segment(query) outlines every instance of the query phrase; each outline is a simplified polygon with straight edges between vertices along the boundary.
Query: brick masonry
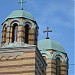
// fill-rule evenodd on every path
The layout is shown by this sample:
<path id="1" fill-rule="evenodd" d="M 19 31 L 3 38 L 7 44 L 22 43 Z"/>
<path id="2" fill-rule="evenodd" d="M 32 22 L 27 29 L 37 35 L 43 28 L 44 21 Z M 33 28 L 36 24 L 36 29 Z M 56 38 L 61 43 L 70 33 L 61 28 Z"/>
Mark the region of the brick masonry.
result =
<path id="1" fill-rule="evenodd" d="M 41 73 L 45 72 L 44 73 L 43 75 L 47 75 L 45 74 L 46 72 L 45 73 L 46 70 L 46 64 L 44 60 L 41 56 L 41 55 L 38 50 L 35 49 L 37 48 L 25 49 L 24 48 L 16 49 L 14 48 L 13 50 L 9 49 L 7 49 L 7 52 L 6 49 L 2 49 L 2 50 L 6 50 L 4 52 L 2 51 L 3 54 L 1 55 L 0 53 L 0 75 L 38 75 L 38 73 L 41 75 L 43 74 Z M 11 54 L 10 52 L 11 50 Z"/>

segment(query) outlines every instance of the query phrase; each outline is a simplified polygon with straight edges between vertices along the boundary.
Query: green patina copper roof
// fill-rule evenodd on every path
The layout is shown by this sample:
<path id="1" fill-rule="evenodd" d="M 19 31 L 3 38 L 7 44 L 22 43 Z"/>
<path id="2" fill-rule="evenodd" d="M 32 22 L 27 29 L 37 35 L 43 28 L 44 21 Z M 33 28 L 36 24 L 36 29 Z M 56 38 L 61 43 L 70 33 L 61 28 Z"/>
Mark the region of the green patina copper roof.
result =
<path id="1" fill-rule="evenodd" d="M 49 39 L 43 39 L 45 40 L 40 40 L 38 43 L 38 47 L 40 51 L 48 50 L 52 49 L 58 51 L 66 53 L 65 52 L 65 51 L 62 45 L 59 43 L 53 40 Z"/>
<path id="2" fill-rule="evenodd" d="M 32 17 L 31 13 L 28 12 L 23 10 L 15 10 L 17 11 L 13 11 L 5 20 L 6 20 L 10 18 L 17 18 L 21 17 L 26 18 L 32 20 L 34 20 L 33 15 Z"/>

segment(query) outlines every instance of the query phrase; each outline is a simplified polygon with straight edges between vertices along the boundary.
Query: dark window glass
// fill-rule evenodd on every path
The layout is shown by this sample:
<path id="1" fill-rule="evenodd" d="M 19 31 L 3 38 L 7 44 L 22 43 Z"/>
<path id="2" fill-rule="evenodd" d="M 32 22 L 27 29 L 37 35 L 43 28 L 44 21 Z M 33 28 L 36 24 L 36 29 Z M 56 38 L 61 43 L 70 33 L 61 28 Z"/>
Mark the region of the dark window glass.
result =
<path id="1" fill-rule="evenodd" d="M 27 25 L 29 24 L 25 25 L 25 43 L 29 44 L 28 43 L 28 37 L 29 33 L 28 35 L 29 31 L 29 25 Z"/>
<path id="2" fill-rule="evenodd" d="M 56 75 L 60 75 L 60 58 L 58 56 L 56 59 Z"/>

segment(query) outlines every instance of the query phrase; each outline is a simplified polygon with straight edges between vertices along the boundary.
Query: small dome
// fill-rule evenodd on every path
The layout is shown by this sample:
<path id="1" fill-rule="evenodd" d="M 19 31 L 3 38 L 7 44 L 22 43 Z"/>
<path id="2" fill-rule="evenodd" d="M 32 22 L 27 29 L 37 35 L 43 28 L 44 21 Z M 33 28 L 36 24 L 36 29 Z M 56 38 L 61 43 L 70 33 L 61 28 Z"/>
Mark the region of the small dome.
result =
<path id="1" fill-rule="evenodd" d="M 48 50 L 52 49 L 60 52 L 64 52 L 65 54 L 65 51 L 62 45 L 59 43 L 53 40 L 49 39 L 43 39 L 45 40 L 40 40 L 38 43 L 38 48 L 40 51 L 44 50 Z"/>
<path id="2" fill-rule="evenodd" d="M 28 12 L 23 10 L 15 10 L 17 11 L 13 11 L 5 20 L 6 20 L 10 18 L 20 18 L 21 17 L 26 18 L 32 20 L 34 20 L 33 15 L 32 17 L 31 13 Z"/>

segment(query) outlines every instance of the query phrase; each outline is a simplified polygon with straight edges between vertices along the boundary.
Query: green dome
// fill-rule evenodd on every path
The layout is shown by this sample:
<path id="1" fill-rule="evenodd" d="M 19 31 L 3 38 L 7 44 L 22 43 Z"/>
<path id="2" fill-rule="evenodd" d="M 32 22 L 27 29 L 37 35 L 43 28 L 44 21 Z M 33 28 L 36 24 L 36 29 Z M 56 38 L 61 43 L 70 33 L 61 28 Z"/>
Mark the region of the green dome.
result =
<path id="1" fill-rule="evenodd" d="M 32 20 L 34 20 L 33 15 L 32 17 L 31 13 L 28 12 L 23 10 L 15 10 L 17 11 L 13 11 L 5 20 L 6 20 L 10 18 L 20 18 L 21 17 L 26 18 Z"/>
<path id="2" fill-rule="evenodd" d="M 52 49 L 60 52 L 64 52 L 65 54 L 65 51 L 62 45 L 59 43 L 53 40 L 49 39 L 43 39 L 45 40 L 40 40 L 38 43 L 38 48 L 41 52 L 42 51 L 46 50 L 44 51 Z"/>

